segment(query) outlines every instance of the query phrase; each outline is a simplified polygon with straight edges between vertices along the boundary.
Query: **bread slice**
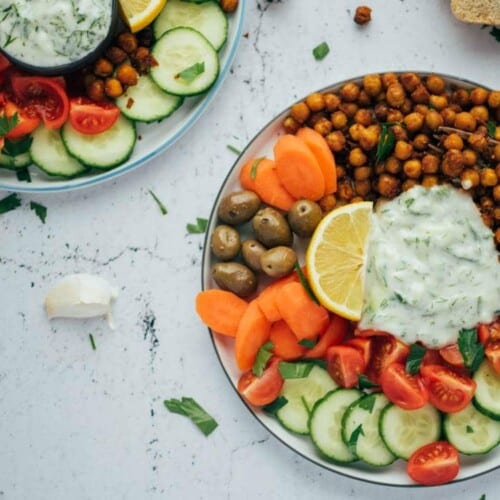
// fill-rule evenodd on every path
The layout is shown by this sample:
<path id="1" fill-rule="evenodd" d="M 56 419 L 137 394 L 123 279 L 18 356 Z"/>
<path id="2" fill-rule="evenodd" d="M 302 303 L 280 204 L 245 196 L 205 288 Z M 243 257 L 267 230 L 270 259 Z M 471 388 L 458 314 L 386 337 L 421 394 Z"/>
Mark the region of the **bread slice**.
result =
<path id="1" fill-rule="evenodd" d="M 475 23 L 493 25 L 500 25 L 500 0 L 451 0 L 451 8 L 455 17 L 461 21 Z"/>

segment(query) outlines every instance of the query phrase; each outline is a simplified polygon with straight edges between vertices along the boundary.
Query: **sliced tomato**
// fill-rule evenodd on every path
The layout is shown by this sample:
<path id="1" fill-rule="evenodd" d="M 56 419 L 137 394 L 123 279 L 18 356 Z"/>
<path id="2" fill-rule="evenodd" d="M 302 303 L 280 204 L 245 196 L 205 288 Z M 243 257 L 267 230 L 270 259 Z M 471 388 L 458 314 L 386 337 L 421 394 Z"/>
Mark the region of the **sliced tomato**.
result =
<path id="1" fill-rule="evenodd" d="M 363 373 L 365 369 L 365 364 L 363 356 L 359 350 L 353 347 L 344 345 L 337 345 L 329 348 L 326 353 L 327 370 L 333 379 L 342 387 L 351 388 L 357 385 L 359 374 Z"/>
<path id="2" fill-rule="evenodd" d="M 476 389 L 476 382 L 469 377 L 460 373 L 453 369 L 442 365 L 425 365 L 420 367 L 420 372 L 423 381 L 429 392 L 429 401 L 438 409 L 444 412 L 449 413 L 457 412 L 465 408 L 471 401 Z"/>
<path id="3" fill-rule="evenodd" d="M 489 363 L 496 373 L 500 375 L 500 340 L 491 340 L 486 343 L 485 350 L 485 355 Z"/>
<path id="4" fill-rule="evenodd" d="M 13 92 L 20 106 L 28 116 L 41 118 L 47 128 L 55 129 L 59 128 L 65 123 L 68 118 L 69 112 L 69 100 L 65 91 L 60 82 L 49 77 L 29 76 L 25 76 L 17 74 L 13 74 L 10 79 Z"/>
<path id="5" fill-rule="evenodd" d="M 371 354 L 371 339 L 368 337 L 355 337 L 345 342 L 345 346 L 346 345 L 353 347 L 359 350 L 362 354 L 365 366 L 368 366 Z"/>
<path id="6" fill-rule="evenodd" d="M 250 371 L 243 374 L 239 379 L 237 387 L 239 394 L 247 401 L 251 404 L 257 406 L 263 406 L 269 404 L 278 397 L 284 382 L 279 370 L 279 364 L 281 360 L 277 357 L 272 357 L 260 378 Z"/>
<path id="7" fill-rule="evenodd" d="M 478 332 L 478 339 L 480 343 L 484 345 L 490 340 L 500 340 L 500 318 L 488 324 L 480 323 L 477 328 Z"/>
<path id="8" fill-rule="evenodd" d="M 374 335 L 371 339 L 372 343 L 371 348 L 371 355 L 369 364 L 366 373 L 369 379 L 376 383 L 380 383 L 380 377 L 385 368 L 395 362 L 404 363 L 409 353 L 409 348 L 408 346 L 391 335 Z"/>
<path id="9" fill-rule="evenodd" d="M 427 349 L 424 355 L 422 360 L 421 365 L 438 364 L 443 364 L 443 359 L 437 349 Z"/>
<path id="10" fill-rule="evenodd" d="M 448 483 L 456 477 L 459 471 L 459 455 L 457 449 L 449 443 L 445 441 L 439 441 L 422 446 L 416 450 L 410 457 L 407 464 L 407 473 L 417 483 L 430 486 Z"/>
<path id="11" fill-rule="evenodd" d="M 382 390 L 390 401 L 400 407 L 406 410 L 413 410 L 423 407 L 427 402 L 429 398 L 428 392 L 419 375 L 412 375 L 406 372 L 405 367 L 402 363 L 391 363 L 382 373 L 380 379 Z"/>
<path id="12" fill-rule="evenodd" d="M 1 52 L 0 54 L 0 73 L 4 71 L 12 65 L 12 64 Z"/>
<path id="13" fill-rule="evenodd" d="M 455 367 L 460 368 L 464 368 L 464 360 L 457 343 L 453 343 L 443 347 L 439 349 L 439 353 L 442 358 L 449 364 Z"/>
<path id="14" fill-rule="evenodd" d="M 17 114 L 17 125 L 4 136 L 9 139 L 15 139 L 31 133 L 40 123 L 40 119 L 36 117 L 29 117 L 20 108 L 10 101 L 7 101 L 4 106 L 2 115 L 11 118 Z"/>
<path id="15" fill-rule="evenodd" d="M 72 98 L 70 102 L 70 111 L 69 116 L 70 122 L 74 129 L 81 133 L 91 135 L 103 132 L 111 127 L 116 121 L 120 114 L 119 108 L 113 104 L 109 102 L 96 103 L 86 98 L 79 97 L 77 98 Z"/>
<path id="16" fill-rule="evenodd" d="M 371 329 L 362 329 L 356 328 L 354 332 L 354 336 L 356 337 L 358 336 L 362 337 L 383 336 L 390 336 L 391 334 L 387 332 L 381 330 Z"/>
<path id="17" fill-rule="evenodd" d="M 316 344 L 305 353 L 304 357 L 309 358 L 322 358 L 325 356 L 327 349 L 331 346 L 340 344 L 350 330 L 350 322 L 347 320 L 335 314 L 332 314 L 328 325 L 325 330 L 321 334 Z"/>

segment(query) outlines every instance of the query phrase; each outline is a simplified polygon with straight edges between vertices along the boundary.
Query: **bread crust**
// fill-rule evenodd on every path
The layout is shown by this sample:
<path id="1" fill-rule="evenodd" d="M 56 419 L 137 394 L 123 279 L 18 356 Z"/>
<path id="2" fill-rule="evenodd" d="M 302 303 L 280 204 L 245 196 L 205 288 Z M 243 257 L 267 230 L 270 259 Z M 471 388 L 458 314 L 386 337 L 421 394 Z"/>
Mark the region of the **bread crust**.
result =
<path id="1" fill-rule="evenodd" d="M 461 21 L 465 22 L 492 25 L 500 25 L 500 0 L 451 0 L 451 9 L 455 17 Z"/>

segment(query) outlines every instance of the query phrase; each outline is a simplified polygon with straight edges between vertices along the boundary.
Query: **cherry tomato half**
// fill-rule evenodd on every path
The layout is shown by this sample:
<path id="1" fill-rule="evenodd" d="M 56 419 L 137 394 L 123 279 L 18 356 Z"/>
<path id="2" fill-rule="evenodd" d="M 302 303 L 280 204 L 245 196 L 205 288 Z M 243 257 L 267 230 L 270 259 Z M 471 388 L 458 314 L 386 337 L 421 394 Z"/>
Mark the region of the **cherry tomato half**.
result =
<path id="1" fill-rule="evenodd" d="M 79 97 L 71 99 L 70 104 L 70 110 L 69 117 L 71 125 L 80 133 L 91 135 L 103 132 L 111 127 L 116 121 L 120 114 L 119 108 L 113 104 L 109 102 L 96 103 L 86 98 Z"/>
<path id="2" fill-rule="evenodd" d="M 61 127 L 67 120 L 69 113 L 69 100 L 65 91 L 59 82 L 50 77 L 28 76 L 13 73 L 10 80 L 14 95 L 19 105 L 28 116 L 41 118 L 47 128 L 56 129 Z"/>
<path id="3" fill-rule="evenodd" d="M 444 360 L 449 364 L 455 367 L 460 368 L 464 368 L 464 360 L 457 343 L 453 343 L 443 347 L 439 349 L 439 353 Z"/>
<path id="4" fill-rule="evenodd" d="M 421 380 L 419 375 L 412 375 L 406 372 L 405 367 L 402 363 L 392 363 L 383 371 L 380 378 L 380 382 L 383 392 L 391 402 L 406 410 L 413 410 L 423 407 L 427 402 L 429 398 L 428 392 Z"/>
<path id="5" fill-rule="evenodd" d="M 17 125 L 7 133 L 5 137 L 9 139 L 15 139 L 31 133 L 40 123 L 40 119 L 36 117 L 30 117 L 25 114 L 23 110 L 19 109 L 13 102 L 7 101 L 4 106 L 2 114 L 8 118 L 12 118 L 17 113 Z"/>
<path id="6" fill-rule="evenodd" d="M 498 319 L 488 324 L 480 323 L 477 328 L 478 332 L 478 338 L 479 342 L 485 345 L 488 340 L 500 340 L 500 320 Z"/>
<path id="7" fill-rule="evenodd" d="M 364 360 L 365 366 L 368 366 L 371 354 L 371 339 L 368 337 L 355 337 L 345 342 L 345 345 L 348 345 L 357 349 L 361 352 Z"/>
<path id="8" fill-rule="evenodd" d="M 348 333 L 350 328 L 350 324 L 349 321 L 335 314 L 332 314 L 328 325 L 325 330 L 321 334 L 316 344 L 312 348 L 307 350 L 303 357 L 310 358 L 322 358 L 325 356 L 327 349 L 331 346 L 340 344 Z"/>
<path id="9" fill-rule="evenodd" d="M 409 347 L 391 335 L 375 335 L 371 337 L 371 356 L 366 375 L 367 375 L 369 379 L 376 383 L 379 383 L 381 374 L 385 369 L 386 367 L 395 362 L 404 363 L 409 353 Z"/>
<path id="10" fill-rule="evenodd" d="M 11 66 L 11 62 L 2 54 L 0 52 L 0 72 L 2 72 L 4 71 Z"/>
<path id="11" fill-rule="evenodd" d="M 429 401 L 438 409 L 444 412 L 449 413 L 457 412 L 465 408 L 470 402 L 475 392 L 476 384 L 472 379 L 448 367 L 439 365 L 424 365 L 420 367 L 420 372 L 423 381 L 429 392 Z"/>
<path id="12" fill-rule="evenodd" d="M 485 355 L 487 359 L 491 366 L 498 375 L 500 375 L 500 340 L 489 340 L 485 346 Z"/>
<path id="13" fill-rule="evenodd" d="M 410 477 L 418 483 L 429 486 L 443 484 L 450 482 L 456 477 L 459 471 L 459 456 L 458 452 L 450 443 L 443 441 L 437 441 L 423 446 L 415 451 L 410 457 L 407 464 L 407 472 Z"/>
<path id="14" fill-rule="evenodd" d="M 333 379 L 342 387 L 351 388 L 357 385 L 359 374 L 363 373 L 365 369 L 365 364 L 363 356 L 359 350 L 353 347 L 345 345 L 337 345 L 329 348 L 326 353 L 327 370 Z"/>
<path id="15" fill-rule="evenodd" d="M 278 397 L 284 382 L 279 370 L 279 364 L 281 360 L 277 357 L 272 357 L 260 378 L 250 371 L 244 373 L 239 379 L 237 387 L 239 394 L 247 401 L 251 404 L 257 406 L 263 406 L 269 404 Z"/>

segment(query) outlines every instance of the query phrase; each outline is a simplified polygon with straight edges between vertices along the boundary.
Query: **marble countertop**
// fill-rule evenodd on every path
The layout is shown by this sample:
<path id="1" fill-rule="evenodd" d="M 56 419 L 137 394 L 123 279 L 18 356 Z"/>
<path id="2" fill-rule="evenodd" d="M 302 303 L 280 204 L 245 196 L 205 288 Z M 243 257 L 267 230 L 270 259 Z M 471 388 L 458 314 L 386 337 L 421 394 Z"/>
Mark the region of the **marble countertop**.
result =
<path id="1" fill-rule="evenodd" d="M 498 470 L 469 481 L 432 489 L 380 487 L 336 475 L 302 459 L 268 433 L 247 410 L 227 382 L 205 328 L 194 314 L 194 297 L 200 288 L 203 235 L 188 234 L 185 225 L 209 214 L 218 189 L 236 157 L 226 146 L 243 147 L 270 119 L 296 99 L 336 81 L 366 73 L 393 70 L 437 71 L 475 80 L 496 88 L 500 79 L 500 45 L 486 29 L 454 20 L 447 0 L 367 2 L 374 9 L 371 23 L 361 28 L 352 21 L 356 3 L 351 0 L 248 0 L 244 32 L 233 66 L 216 98 L 189 133 L 169 149 L 139 169 L 99 186 L 66 193 L 21 195 L 22 207 L 0 216 L 0 288 L 2 297 L 0 347 L 0 500 L 169 499 L 339 498 L 372 499 L 382 494 L 387 500 L 459 498 L 473 500 L 497 498 Z M 104 320 L 47 320 L 42 306 L 46 291 L 62 276 L 76 272 L 96 273 L 116 285 L 121 292 L 113 309 L 117 328 L 112 332 Z M 220 427 L 207 439 L 188 420 L 165 411 L 163 399 L 191 395 L 215 417 Z M 332 50 L 323 61 L 315 61 L 311 49 L 325 40 Z M 30 209 L 30 200 L 44 204 L 48 210 L 45 225 Z M 148 190 L 153 190 L 169 209 L 163 217 Z M 89 333 L 95 338 L 96 350 L 91 349 Z"/>

